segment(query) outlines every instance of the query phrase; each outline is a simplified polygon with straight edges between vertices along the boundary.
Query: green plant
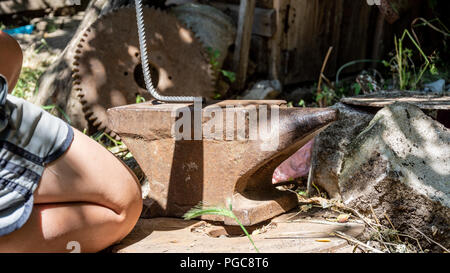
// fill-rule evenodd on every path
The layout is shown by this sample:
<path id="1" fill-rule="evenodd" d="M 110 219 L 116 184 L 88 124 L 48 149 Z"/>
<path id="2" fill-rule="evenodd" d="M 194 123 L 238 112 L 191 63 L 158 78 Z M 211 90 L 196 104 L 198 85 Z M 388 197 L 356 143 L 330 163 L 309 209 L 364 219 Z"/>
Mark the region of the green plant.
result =
<path id="1" fill-rule="evenodd" d="M 54 21 L 55 20 L 50 20 L 47 25 L 46 28 L 46 32 L 48 33 L 52 33 L 58 30 L 59 28 L 60 30 L 60 26 L 57 25 Z"/>
<path id="2" fill-rule="evenodd" d="M 427 56 L 422 49 L 418 38 L 415 32 L 414 28 L 421 26 L 427 26 L 436 31 L 444 35 L 447 39 L 450 35 L 448 28 L 437 18 L 429 21 L 423 18 L 417 18 L 413 20 L 411 30 L 413 35 L 407 30 L 405 30 L 400 38 L 394 37 L 395 47 L 395 53 L 390 61 L 383 61 L 383 63 L 386 67 L 390 67 L 397 82 L 398 87 L 402 90 L 409 89 L 417 89 L 427 71 L 430 75 L 435 76 L 439 74 L 436 64 L 437 59 L 437 53 L 433 52 L 432 56 Z M 413 59 L 413 50 L 404 47 L 404 41 L 407 37 L 409 39 L 420 54 L 424 61 L 417 71 Z M 439 28 L 432 24 L 435 20 L 440 24 L 441 28 Z"/>
<path id="3" fill-rule="evenodd" d="M 355 95 L 358 96 L 361 92 L 362 87 L 361 86 L 359 83 L 355 82 L 356 83 L 353 83 L 351 87 Z"/>
<path id="4" fill-rule="evenodd" d="M 207 50 L 209 55 L 210 61 L 212 68 L 215 72 L 216 73 L 220 73 L 227 79 L 232 83 L 236 81 L 236 76 L 234 72 L 221 69 L 219 66 L 218 58 L 222 55 L 221 54 L 219 50 L 214 50 L 210 47 L 208 47 Z"/>
<path id="5" fill-rule="evenodd" d="M 26 67 L 24 67 L 21 72 L 19 79 L 14 89 L 11 94 L 17 97 L 22 98 L 26 100 L 30 99 L 35 91 L 37 90 L 37 83 L 41 75 L 43 74 L 44 70 L 42 69 L 34 69 Z"/>
<path id="6" fill-rule="evenodd" d="M 306 106 L 306 104 L 304 100 L 302 99 L 298 102 L 298 106 L 301 107 L 305 108 Z"/>
<path id="7" fill-rule="evenodd" d="M 145 98 L 138 94 L 136 97 L 136 104 L 142 103 L 146 101 Z"/>
<path id="8" fill-rule="evenodd" d="M 335 91 L 331 88 L 326 85 L 324 85 L 321 92 L 316 94 L 315 101 L 318 103 L 322 102 L 323 105 L 321 106 L 325 107 L 329 105 L 332 105 L 334 101 L 337 97 Z"/>
<path id="9" fill-rule="evenodd" d="M 232 83 L 236 81 L 236 74 L 233 72 L 225 70 L 221 70 L 222 75 L 223 75 Z"/>
<path id="10" fill-rule="evenodd" d="M 40 43 L 41 41 L 41 45 L 36 49 L 35 49 L 34 53 L 37 54 L 45 47 L 45 48 L 50 49 L 50 48 L 47 42 L 44 38 L 41 38 Z"/>
<path id="11" fill-rule="evenodd" d="M 129 151 L 128 149 L 122 141 L 117 140 L 112 137 L 107 133 L 102 131 L 100 131 L 90 136 L 91 138 L 103 146 L 116 156 L 124 160 L 132 157 L 132 155 Z M 87 129 L 83 132 L 86 134 Z"/>
<path id="12" fill-rule="evenodd" d="M 198 205 L 193 208 L 183 215 L 183 218 L 186 220 L 194 219 L 195 218 L 204 215 L 220 215 L 222 216 L 231 218 L 235 220 L 239 225 L 253 246 L 256 252 L 259 253 L 259 251 L 251 237 L 245 228 L 239 220 L 232 211 L 232 205 L 229 199 L 228 201 L 228 208 L 224 207 L 211 206 L 207 206 L 200 202 Z"/>
<path id="13" fill-rule="evenodd" d="M 423 51 L 417 42 L 412 36 L 408 30 L 405 30 L 400 38 L 394 37 L 395 53 L 393 57 L 389 62 L 383 60 L 383 64 L 387 67 L 390 67 L 398 84 L 398 88 L 401 90 L 412 89 L 417 89 L 420 82 L 424 74 L 429 68 L 432 63 L 427 55 Z M 420 66 L 419 71 L 416 70 L 416 66 L 413 60 L 413 50 L 404 47 L 404 40 L 408 37 L 423 58 L 425 62 Z"/>
<path id="14" fill-rule="evenodd" d="M 57 105 L 53 105 L 55 104 L 51 105 L 42 106 L 43 109 L 51 113 L 51 111 L 53 111 L 55 109 L 62 114 L 62 115 L 70 125 L 71 123 L 71 121 L 69 117 L 64 111 L 62 108 Z"/>

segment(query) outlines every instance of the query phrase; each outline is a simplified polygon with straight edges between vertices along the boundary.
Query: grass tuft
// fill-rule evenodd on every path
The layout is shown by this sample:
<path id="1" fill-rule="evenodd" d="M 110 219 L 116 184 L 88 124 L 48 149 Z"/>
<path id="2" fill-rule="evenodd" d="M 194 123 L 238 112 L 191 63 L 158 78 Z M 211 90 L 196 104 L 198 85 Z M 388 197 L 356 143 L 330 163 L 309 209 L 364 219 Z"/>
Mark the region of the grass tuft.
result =
<path id="1" fill-rule="evenodd" d="M 193 219 L 203 215 L 219 215 L 231 218 L 235 220 L 239 225 L 253 246 L 256 252 L 259 253 L 259 251 L 247 230 L 245 228 L 239 220 L 232 211 L 232 206 L 230 201 L 229 203 L 229 208 L 216 206 L 208 206 L 201 202 L 183 215 L 184 220 L 188 220 Z"/>

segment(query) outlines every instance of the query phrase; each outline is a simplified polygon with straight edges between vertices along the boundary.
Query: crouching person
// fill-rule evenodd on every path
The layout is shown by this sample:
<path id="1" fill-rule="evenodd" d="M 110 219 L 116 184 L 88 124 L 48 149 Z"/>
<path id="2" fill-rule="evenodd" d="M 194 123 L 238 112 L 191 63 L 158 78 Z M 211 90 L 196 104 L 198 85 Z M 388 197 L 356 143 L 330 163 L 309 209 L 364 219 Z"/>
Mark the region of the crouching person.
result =
<path id="1" fill-rule="evenodd" d="M 121 240 L 130 232 L 138 220 L 142 207 L 140 187 L 135 175 L 117 158 L 92 139 L 37 106 L 8 94 L 14 87 L 17 82 L 22 64 L 22 52 L 16 41 L 11 37 L 0 31 L 0 252 L 68 252 L 73 244 L 80 246 L 81 252 L 97 252 Z"/>

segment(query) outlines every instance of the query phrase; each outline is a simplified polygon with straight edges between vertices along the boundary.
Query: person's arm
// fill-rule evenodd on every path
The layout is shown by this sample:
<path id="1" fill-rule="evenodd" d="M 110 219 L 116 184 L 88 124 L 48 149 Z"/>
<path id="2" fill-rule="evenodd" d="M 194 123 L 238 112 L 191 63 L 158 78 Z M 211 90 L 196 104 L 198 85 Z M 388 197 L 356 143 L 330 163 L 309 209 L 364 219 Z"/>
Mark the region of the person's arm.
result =
<path id="1" fill-rule="evenodd" d="M 0 72 L 7 80 L 9 88 L 9 93 L 13 90 L 16 84 L 19 77 L 22 65 L 23 56 L 22 51 L 19 45 L 16 40 L 4 32 L 0 31 Z"/>

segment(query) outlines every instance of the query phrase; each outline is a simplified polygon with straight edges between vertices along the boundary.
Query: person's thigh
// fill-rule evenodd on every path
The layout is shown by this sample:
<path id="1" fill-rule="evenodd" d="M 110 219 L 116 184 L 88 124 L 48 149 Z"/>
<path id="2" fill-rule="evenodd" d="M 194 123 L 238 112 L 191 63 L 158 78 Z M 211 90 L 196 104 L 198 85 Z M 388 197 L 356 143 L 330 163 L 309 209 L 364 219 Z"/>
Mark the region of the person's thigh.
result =
<path id="1" fill-rule="evenodd" d="M 99 144 L 80 132 L 74 129 L 74 139 L 68 150 L 57 160 L 47 166 L 42 177 L 39 185 L 34 194 L 34 206 L 30 217 L 23 227 L 7 235 L 0 237 L 0 252 L 64 252 L 68 241 L 76 241 L 80 243 L 83 251 L 92 252 L 98 251 L 124 238 L 132 229 L 138 220 L 142 207 L 142 201 L 139 183 L 133 173 L 118 159 Z"/>
<path id="2" fill-rule="evenodd" d="M 101 145 L 74 128 L 74 140 L 67 152 L 57 160 L 48 165 L 45 169 L 39 185 L 34 194 L 35 204 L 63 203 L 72 202 L 89 202 L 107 207 L 119 214 L 124 210 L 130 207 L 138 207 L 142 205 L 140 186 L 135 176 L 129 168 Z"/>

